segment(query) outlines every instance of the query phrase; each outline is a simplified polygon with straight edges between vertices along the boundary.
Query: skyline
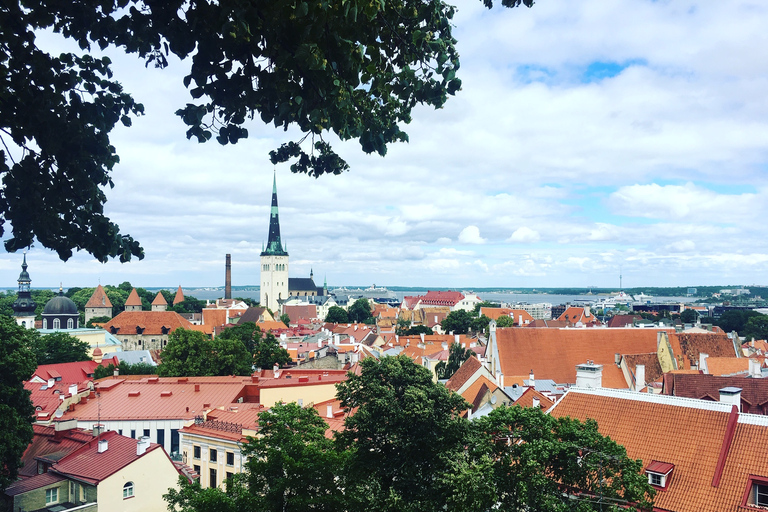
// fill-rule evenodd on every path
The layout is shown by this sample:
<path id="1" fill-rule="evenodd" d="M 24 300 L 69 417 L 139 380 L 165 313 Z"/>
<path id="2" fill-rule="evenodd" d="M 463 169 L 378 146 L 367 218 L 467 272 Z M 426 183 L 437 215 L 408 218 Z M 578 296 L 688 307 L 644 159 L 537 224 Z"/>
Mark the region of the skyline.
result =
<path id="1" fill-rule="evenodd" d="M 411 143 L 390 145 L 387 157 L 363 154 L 357 143 L 328 139 L 352 167 L 348 173 L 316 179 L 290 173 L 287 165 L 271 166 L 267 152 L 295 135 L 252 121 L 248 138 L 233 146 L 186 141 L 184 124 L 172 113 L 190 100 L 182 85 L 184 65 L 172 60 L 168 70 L 147 69 L 139 59 L 110 51 L 116 77 L 148 111 L 130 127 L 114 129 L 111 139 L 121 159 L 113 175 L 115 188 L 107 191 L 106 213 L 146 248 L 144 261 L 102 264 L 81 253 L 64 264 L 51 252 L 35 246 L 26 254 L 34 287 L 85 287 L 129 281 L 139 287 L 214 287 L 223 285 L 225 253 L 232 254 L 233 286 L 258 285 L 260 248 L 267 238 L 273 171 L 276 175 L 282 235 L 290 255 L 290 277 L 308 277 L 311 268 L 319 284 L 326 275 L 329 286 L 365 285 L 449 288 L 612 287 L 618 289 L 643 286 L 768 285 L 768 103 L 763 92 L 768 81 L 767 7 L 759 3 L 674 3 L 635 1 L 538 2 L 533 8 L 487 10 L 477 0 L 459 2 L 454 31 L 461 57 L 462 90 L 440 110 L 416 109 L 413 122 L 405 127 Z M 22 260 L 22 253 L 0 255 L 4 287 L 14 287 Z M 41 35 L 54 48 L 64 47 L 50 35 Z"/>

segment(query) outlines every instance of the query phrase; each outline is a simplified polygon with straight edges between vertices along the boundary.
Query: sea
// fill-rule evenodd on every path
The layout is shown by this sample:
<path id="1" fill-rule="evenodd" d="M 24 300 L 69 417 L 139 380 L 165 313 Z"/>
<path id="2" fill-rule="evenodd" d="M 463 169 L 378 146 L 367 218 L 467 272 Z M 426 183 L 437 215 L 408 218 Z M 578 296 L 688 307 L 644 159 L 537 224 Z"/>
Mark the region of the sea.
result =
<path id="1" fill-rule="evenodd" d="M 476 293 L 481 300 L 497 303 L 519 304 L 524 303 L 530 304 L 549 303 L 554 305 L 561 304 L 590 304 L 610 297 L 603 295 L 566 295 L 542 293 L 538 294 L 530 294 L 500 291 Z M 224 292 L 223 288 L 205 288 L 201 289 L 183 289 L 183 293 L 201 300 L 213 300 L 223 297 Z M 423 288 L 413 289 L 400 288 L 392 292 L 401 300 L 406 296 L 422 295 L 427 292 Z M 260 297 L 259 289 L 250 289 L 248 290 L 232 290 L 233 297 L 249 298 L 258 301 Z M 657 299 L 651 298 L 650 302 L 681 303 L 695 301 L 693 297 L 660 297 Z"/>

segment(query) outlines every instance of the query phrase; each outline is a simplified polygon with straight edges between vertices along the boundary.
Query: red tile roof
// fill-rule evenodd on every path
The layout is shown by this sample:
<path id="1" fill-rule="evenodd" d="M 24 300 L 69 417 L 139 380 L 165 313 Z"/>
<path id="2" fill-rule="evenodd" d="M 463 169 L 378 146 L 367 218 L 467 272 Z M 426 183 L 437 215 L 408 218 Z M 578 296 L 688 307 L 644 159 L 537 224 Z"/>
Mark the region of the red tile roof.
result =
<path id="1" fill-rule="evenodd" d="M 599 431 L 625 447 L 629 457 L 642 460 L 645 467 L 661 462 L 674 465 L 666 490 L 658 492 L 655 497 L 655 510 L 685 512 L 734 512 L 748 510 L 740 506 L 749 488 L 750 475 L 768 478 L 768 462 L 760 440 L 768 438 L 768 424 L 763 417 L 740 414 L 726 404 L 618 390 L 571 388 L 551 410 L 551 414 L 557 417 L 569 416 L 583 421 L 588 418 L 596 420 Z"/>
<path id="2" fill-rule="evenodd" d="M 316 305 L 312 304 L 304 305 L 288 305 L 284 306 L 284 312 L 289 316 L 291 324 L 296 324 L 301 319 L 314 319 L 318 317 Z"/>
<path id="3" fill-rule="evenodd" d="M 102 453 L 97 452 L 98 442 L 96 438 L 91 441 L 66 457 L 52 467 L 56 472 L 87 481 L 93 484 L 97 484 L 145 455 L 157 449 L 162 449 L 159 444 L 151 443 L 144 454 L 137 456 L 137 448 L 138 440 L 123 436 L 114 431 L 108 431 L 99 436 L 98 440 L 106 440 L 108 444 L 108 449 Z"/>
<path id="4" fill-rule="evenodd" d="M 62 481 L 67 480 L 67 477 L 54 473 L 50 473 L 36 474 L 30 477 L 13 483 L 5 490 L 5 495 L 12 497 Z"/>
<path id="5" fill-rule="evenodd" d="M 87 308 L 111 308 L 112 305 L 103 287 L 99 284 L 85 306 Z"/>
<path id="6" fill-rule="evenodd" d="M 446 306 L 453 307 L 465 297 L 461 292 L 453 291 L 429 291 L 424 295 L 419 298 L 423 307 L 424 305 L 431 306 Z"/>
<path id="7" fill-rule="evenodd" d="M 446 382 L 445 386 L 453 391 L 457 391 L 483 366 L 476 357 L 471 357 L 466 360 L 451 378 Z"/>
<path id="8" fill-rule="evenodd" d="M 663 375 L 663 372 L 656 352 L 645 354 L 625 354 L 622 356 L 632 376 L 633 382 L 636 374 L 637 365 L 645 365 L 645 381 L 643 385 L 648 383 L 655 382 L 661 379 Z"/>
<path id="9" fill-rule="evenodd" d="M 154 305 L 167 305 L 167 302 L 161 292 L 158 292 L 151 304 Z"/>
<path id="10" fill-rule="evenodd" d="M 576 365 L 591 360 L 602 365 L 602 383 L 604 387 L 615 388 L 628 388 L 622 371 L 615 365 L 615 354 L 644 352 L 648 353 L 657 351 L 657 332 L 664 329 L 629 329 L 579 328 L 560 329 L 540 328 L 500 328 L 495 331 L 501 370 L 505 376 L 528 375 L 532 368 L 538 378 L 551 379 L 560 384 L 576 383 Z M 677 356 L 681 351 L 673 333 L 669 337 L 673 351 Z M 674 330 L 665 329 L 669 334 Z"/>
<path id="11" fill-rule="evenodd" d="M 52 463 L 58 461 L 67 455 L 75 451 L 93 439 L 92 432 L 79 429 L 73 429 L 56 432 L 54 427 L 33 424 L 34 436 L 32 441 L 22 456 L 22 465 L 19 471 L 20 477 L 26 478 L 37 475 L 37 459 Z"/>
<path id="12" fill-rule="evenodd" d="M 749 370 L 749 358 L 723 357 L 713 357 L 709 356 L 706 361 L 707 369 L 709 374 L 726 376 L 741 373 L 747 373 Z"/>
<path id="13" fill-rule="evenodd" d="M 125 302 L 125 306 L 142 306 L 142 302 L 135 288 L 133 288 Z"/>
<path id="14" fill-rule="evenodd" d="M 38 366 L 31 378 L 38 377 L 46 381 L 51 378 L 56 379 L 60 377 L 60 383 L 80 383 L 87 380 L 92 380 L 94 371 L 100 364 L 90 360 L 77 362 L 61 363 Z M 111 358 L 107 363 L 111 362 Z M 107 366 L 105 364 L 100 365 Z"/>
<path id="15" fill-rule="evenodd" d="M 742 389 L 741 396 L 742 404 L 748 406 L 743 411 L 758 414 L 768 414 L 768 379 L 739 376 L 724 377 L 706 374 L 683 374 L 673 373 L 665 375 L 662 393 L 682 397 L 719 401 L 719 389 L 726 387 L 737 387 Z"/>
<path id="16" fill-rule="evenodd" d="M 610 328 L 617 328 L 629 326 L 632 326 L 636 320 L 640 320 L 643 318 L 638 315 L 614 315 L 608 320 L 607 325 Z"/>
<path id="17" fill-rule="evenodd" d="M 586 307 L 581 307 L 569 306 L 560 316 L 557 320 L 566 322 L 570 325 L 574 325 L 580 322 L 583 324 L 599 324 L 600 322 L 592 312 Z"/>
<path id="18" fill-rule="evenodd" d="M 692 364 L 698 364 L 700 353 L 705 353 L 712 357 L 736 357 L 736 350 L 732 341 L 726 334 L 718 333 L 678 333 L 677 337 L 682 350 Z"/>
<path id="19" fill-rule="evenodd" d="M 551 399 L 533 388 L 529 387 L 523 393 L 513 404 L 523 407 L 533 407 L 533 399 L 536 398 L 539 400 L 539 408 L 545 411 L 549 409 L 555 402 Z"/>
<path id="20" fill-rule="evenodd" d="M 163 334 L 163 328 L 171 332 L 179 328 L 192 329 L 192 324 L 177 313 L 172 311 L 124 311 L 105 324 L 103 328 L 108 331 L 116 335 L 125 334 L 137 334 L 137 328 L 143 329 L 143 335 L 159 335 Z"/>
<path id="21" fill-rule="evenodd" d="M 181 286 L 179 284 L 179 286 L 173 300 L 173 305 L 177 305 L 185 300 Z"/>

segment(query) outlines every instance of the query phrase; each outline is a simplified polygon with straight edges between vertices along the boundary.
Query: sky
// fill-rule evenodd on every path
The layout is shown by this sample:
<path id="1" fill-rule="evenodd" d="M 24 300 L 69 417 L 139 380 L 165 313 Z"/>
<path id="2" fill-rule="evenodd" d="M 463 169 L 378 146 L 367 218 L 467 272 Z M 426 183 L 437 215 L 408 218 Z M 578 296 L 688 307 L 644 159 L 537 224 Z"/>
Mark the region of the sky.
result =
<path id="1" fill-rule="evenodd" d="M 282 236 L 290 256 L 290 277 L 307 277 L 312 269 L 319 285 L 325 277 L 330 287 L 345 285 L 414 286 L 466 289 L 493 287 L 620 287 L 656 286 L 768 285 L 768 30 L 768 3 L 761 1 L 540 0 L 531 8 L 485 10 L 480 0 L 460 0 L 454 21 L 464 87 L 440 109 L 417 108 L 405 129 L 411 141 L 390 146 L 386 157 L 364 154 L 356 141 L 332 144 L 352 168 L 346 174 L 316 178 L 292 174 L 288 164 L 270 165 L 268 152 L 297 135 L 255 121 L 247 126 L 250 137 L 233 146 L 187 141 L 183 122 L 172 113 L 190 99 L 182 84 L 186 64 L 173 61 L 168 69 L 147 68 L 135 57 L 111 53 L 116 77 L 148 111 L 129 128 L 117 127 L 110 136 L 121 159 L 113 175 L 115 188 L 108 191 L 107 215 L 143 244 L 146 256 L 142 261 L 100 263 L 81 252 L 65 263 L 37 243 L 26 254 L 33 287 L 84 287 L 128 281 L 137 286 L 192 287 L 223 286 L 225 254 L 231 254 L 233 285 L 259 284 L 259 254 L 267 238 L 273 174 L 277 181 Z M 22 254 L 0 254 L 4 287 L 16 286 Z"/>

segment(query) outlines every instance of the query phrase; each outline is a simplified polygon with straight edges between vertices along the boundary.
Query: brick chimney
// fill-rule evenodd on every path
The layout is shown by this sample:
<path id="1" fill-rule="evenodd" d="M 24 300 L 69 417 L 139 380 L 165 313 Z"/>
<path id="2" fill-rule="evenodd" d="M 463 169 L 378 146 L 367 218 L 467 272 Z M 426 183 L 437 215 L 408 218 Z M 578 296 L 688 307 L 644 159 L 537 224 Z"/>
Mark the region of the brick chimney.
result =
<path id="1" fill-rule="evenodd" d="M 231 254 L 226 254 L 225 273 L 225 294 L 224 299 L 231 299 Z"/>

